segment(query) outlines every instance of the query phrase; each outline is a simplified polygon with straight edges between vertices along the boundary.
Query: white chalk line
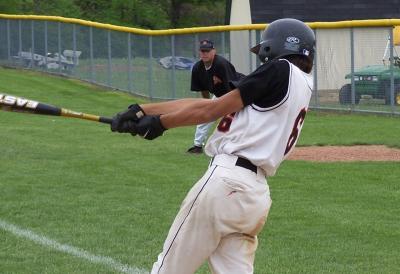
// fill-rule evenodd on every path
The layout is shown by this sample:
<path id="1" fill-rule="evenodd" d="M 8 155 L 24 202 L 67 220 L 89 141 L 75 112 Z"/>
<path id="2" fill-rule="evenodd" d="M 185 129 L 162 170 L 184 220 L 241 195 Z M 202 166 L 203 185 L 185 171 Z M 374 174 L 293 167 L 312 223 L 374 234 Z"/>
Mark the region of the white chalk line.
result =
<path id="1" fill-rule="evenodd" d="M 79 258 L 84 259 L 92 263 L 105 265 L 113 269 L 122 273 L 137 274 L 148 274 L 148 271 L 120 263 L 109 257 L 103 256 L 94 255 L 89 252 L 79 248 L 66 244 L 62 244 L 54 240 L 48 238 L 44 236 L 39 235 L 30 230 L 21 228 L 17 226 L 0 219 L 0 228 L 13 234 L 16 236 L 27 239 L 43 246 L 45 246 L 58 251 L 66 253 Z"/>

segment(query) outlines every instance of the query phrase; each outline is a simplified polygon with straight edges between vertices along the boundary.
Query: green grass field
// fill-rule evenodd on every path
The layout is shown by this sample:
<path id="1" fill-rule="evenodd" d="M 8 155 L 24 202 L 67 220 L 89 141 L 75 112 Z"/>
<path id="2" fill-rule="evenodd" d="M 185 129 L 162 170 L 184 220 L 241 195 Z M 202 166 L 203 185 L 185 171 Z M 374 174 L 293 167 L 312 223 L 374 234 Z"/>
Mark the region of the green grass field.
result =
<path id="1" fill-rule="evenodd" d="M 153 59 L 151 63 L 152 82 L 151 87 L 149 81 L 147 80 L 150 76 L 149 71 L 149 62 L 147 58 L 137 57 L 132 60 L 131 87 L 135 93 L 156 98 L 174 98 L 197 97 L 199 96 L 197 92 L 190 91 L 191 70 L 180 70 L 176 69 L 174 73 L 175 81 L 175 91 L 173 87 L 173 71 L 170 69 L 165 69 L 158 63 L 157 58 Z M 107 73 L 108 60 L 104 59 L 94 59 L 94 79 L 91 79 L 90 70 L 90 65 L 89 60 L 81 60 L 74 73 L 74 77 L 81 79 L 92 80 L 99 84 L 108 85 L 108 71 Z M 129 90 L 128 67 L 128 60 L 125 59 L 113 58 L 112 63 L 112 70 L 110 82 L 111 86 L 115 87 L 122 90 Z"/>
<path id="2" fill-rule="evenodd" d="M 185 151 L 192 143 L 194 126 L 167 131 L 164 137 L 150 142 L 137 137 L 112 133 L 107 125 L 75 119 L 4 112 L 0 112 L 0 273 L 134 273 L 144 273 L 150 269 L 162 247 L 168 229 L 186 193 L 207 167 L 209 159 L 205 156 L 186 155 Z M 400 219 L 400 166 L 398 162 L 315 163 L 302 161 L 285 161 L 276 176 L 269 179 L 273 204 L 266 226 L 260 235 L 254 273 L 399 273 Z M 79 111 L 107 116 L 111 116 L 133 102 L 143 102 L 127 94 L 104 90 L 73 80 L 25 71 L 0 68 L 0 91 Z M 311 111 L 307 116 L 299 145 L 323 145 L 382 144 L 400 148 L 400 119 L 395 117 L 317 113 Z M 197 273 L 209 273 L 204 265 Z"/>

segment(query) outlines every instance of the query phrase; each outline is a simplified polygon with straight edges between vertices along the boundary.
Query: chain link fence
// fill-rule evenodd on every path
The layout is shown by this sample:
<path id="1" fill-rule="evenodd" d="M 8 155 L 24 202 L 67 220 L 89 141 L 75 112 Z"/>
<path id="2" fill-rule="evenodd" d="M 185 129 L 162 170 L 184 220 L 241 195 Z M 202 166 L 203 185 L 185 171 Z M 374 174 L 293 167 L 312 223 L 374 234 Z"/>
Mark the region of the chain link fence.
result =
<path id="1" fill-rule="evenodd" d="M 210 28 L 197 28 L 180 30 L 152 31 L 139 30 L 100 24 L 85 21 L 73 23 L 51 18 L 53 20 L 0 17 L 0 64 L 4 66 L 20 67 L 64 75 L 153 99 L 170 99 L 190 97 L 198 97 L 198 93 L 190 91 L 191 68 L 198 59 L 198 43 L 201 39 L 208 38 L 214 41 L 218 53 L 232 62 L 240 72 L 247 74 L 261 64 L 256 56 L 249 53 L 248 49 L 258 41 L 265 25 L 229 26 Z M 396 21 L 383 24 L 378 21 L 363 25 L 329 27 L 315 23 L 309 24 L 315 31 L 317 39 L 317 50 L 314 68 L 314 91 L 310 107 L 317 109 L 346 110 L 357 112 L 370 112 L 394 114 L 400 114 L 400 60 L 396 53 L 400 35 L 398 28 L 394 28 Z"/>

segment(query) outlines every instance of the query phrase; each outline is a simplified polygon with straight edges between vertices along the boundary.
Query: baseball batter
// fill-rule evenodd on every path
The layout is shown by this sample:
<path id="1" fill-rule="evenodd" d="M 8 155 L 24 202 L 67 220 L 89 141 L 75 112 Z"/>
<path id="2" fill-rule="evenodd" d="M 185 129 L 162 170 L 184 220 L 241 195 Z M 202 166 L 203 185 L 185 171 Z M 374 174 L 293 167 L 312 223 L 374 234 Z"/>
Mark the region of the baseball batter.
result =
<path id="1" fill-rule="evenodd" d="M 237 82 L 232 83 L 234 90 L 214 100 L 198 99 L 185 99 L 162 103 L 140 105 L 133 105 L 113 118 L 112 131 L 135 133 L 150 140 L 162 135 L 165 130 L 180 126 L 191 125 L 212 121 L 219 117 L 223 117 L 215 131 L 206 144 L 205 151 L 211 158 L 209 166 L 203 177 L 196 183 L 186 196 L 170 229 L 162 250 L 153 266 L 152 273 L 185 274 L 193 273 L 207 260 L 212 273 L 227 274 L 243 274 L 252 273 L 258 234 L 263 227 L 271 205 L 270 193 L 266 178 L 274 175 L 281 162 L 289 155 L 296 143 L 302 128 L 311 95 L 313 81 L 310 73 L 312 69 L 315 49 L 315 37 L 313 31 L 301 21 L 286 18 L 272 22 L 263 33 L 261 43 L 251 49 L 265 63 L 249 75 Z"/>

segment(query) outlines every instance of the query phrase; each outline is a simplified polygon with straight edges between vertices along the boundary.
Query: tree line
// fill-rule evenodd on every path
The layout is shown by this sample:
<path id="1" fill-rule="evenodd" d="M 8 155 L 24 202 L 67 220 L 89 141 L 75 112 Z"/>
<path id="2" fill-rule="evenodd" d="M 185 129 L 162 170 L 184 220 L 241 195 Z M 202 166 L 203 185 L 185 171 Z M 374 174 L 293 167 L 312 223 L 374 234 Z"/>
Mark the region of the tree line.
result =
<path id="1" fill-rule="evenodd" d="M 61 16 L 117 25 L 150 29 L 163 29 L 189 27 L 217 25 L 225 24 L 226 0 L 56 0 L 8 0 L 6 1 L 0 1 L 0 13 L 13 14 L 24 14 L 47 15 Z"/>

